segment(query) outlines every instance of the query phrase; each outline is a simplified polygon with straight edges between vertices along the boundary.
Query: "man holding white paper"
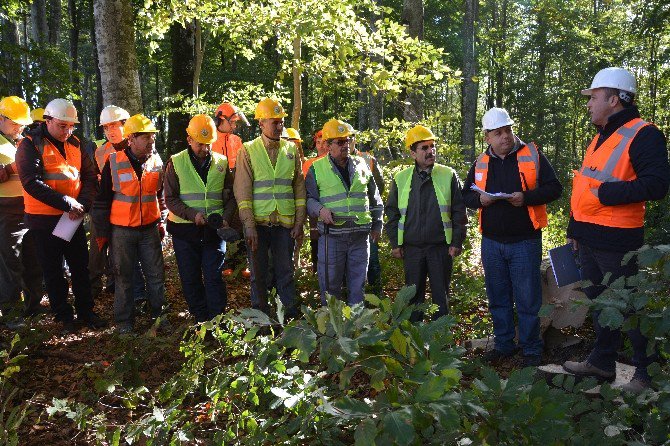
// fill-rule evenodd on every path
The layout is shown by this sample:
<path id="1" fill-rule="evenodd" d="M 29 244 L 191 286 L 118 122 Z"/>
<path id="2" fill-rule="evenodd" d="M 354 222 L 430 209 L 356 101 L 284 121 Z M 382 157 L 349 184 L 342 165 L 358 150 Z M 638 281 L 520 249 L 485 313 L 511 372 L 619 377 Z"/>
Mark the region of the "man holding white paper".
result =
<path id="1" fill-rule="evenodd" d="M 563 190 L 550 163 L 533 143 L 526 144 L 515 135 L 512 129 L 513 121 L 506 110 L 499 108 L 492 108 L 484 114 L 482 121 L 487 150 L 479 156 L 469 171 L 463 190 L 463 198 L 466 206 L 479 211 L 480 230 L 482 234 L 481 253 L 490 310 L 493 322 L 495 348 L 485 355 L 488 361 L 494 361 L 514 355 L 517 349 L 515 344 L 514 311 L 515 304 L 519 326 L 519 344 L 522 350 L 525 366 L 536 366 L 540 364 L 543 345 L 540 335 L 540 321 L 538 315 L 541 305 L 541 281 L 540 276 L 541 248 L 541 229 L 547 225 L 546 204 L 559 198 Z M 480 193 L 472 189 L 473 184 L 487 193 Z M 510 194 L 508 199 L 494 195 L 498 193 Z"/>
<path id="2" fill-rule="evenodd" d="M 63 259 L 67 261 L 70 271 L 78 321 L 92 328 L 102 328 L 108 323 L 94 313 L 88 269 L 88 248 L 84 229 L 80 224 L 69 242 L 56 236 L 52 233 L 64 212 L 72 220 L 82 219 L 85 213 L 89 210 L 95 194 L 97 178 L 93 163 L 76 137 L 72 134 L 78 121 L 76 108 L 69 100 L 55 99 L 46 106 L 44 114 L 45 122 L 27 134 L 17 150 L 16 162 L 21 182 L 24 189 L 25 223 L 35 240 L 51 307 L 57 321 L 61 322 L 65 332 L 76 332 L 73 307 L 67 302 L 68 284 L 63 271 Z"/>

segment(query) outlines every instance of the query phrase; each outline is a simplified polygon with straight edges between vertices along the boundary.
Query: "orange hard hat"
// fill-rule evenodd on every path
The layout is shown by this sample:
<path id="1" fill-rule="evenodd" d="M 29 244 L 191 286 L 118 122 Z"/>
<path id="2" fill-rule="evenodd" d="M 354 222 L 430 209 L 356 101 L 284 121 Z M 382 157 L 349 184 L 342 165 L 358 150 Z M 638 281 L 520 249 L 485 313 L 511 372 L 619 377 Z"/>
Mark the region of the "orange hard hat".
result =
<path id="1" fill-rule="evenodd" d="M 243 113 L 237 107 L 232 104 L 228 102 L 223 102 L 225 103 L 220 104 L 215 113 L 215 118 L 224 118 L 231 121 L 241 120 L 246 126 L 250 125 L 247 119 Z"/>

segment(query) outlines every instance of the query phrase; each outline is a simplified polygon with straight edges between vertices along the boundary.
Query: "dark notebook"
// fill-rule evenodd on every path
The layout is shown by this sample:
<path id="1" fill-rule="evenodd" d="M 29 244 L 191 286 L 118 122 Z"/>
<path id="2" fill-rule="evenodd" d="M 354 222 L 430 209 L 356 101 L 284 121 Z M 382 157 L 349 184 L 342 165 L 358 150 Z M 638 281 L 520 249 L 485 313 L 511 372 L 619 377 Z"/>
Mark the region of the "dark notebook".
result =
<path id="1" fill-rule="evenodd" d="M 573 250 L 572 243 L 568 243 L 568 244 L 549 250 L 549 257 L 556 282 L 559 287 L 572 284 L 581 280 L 579 269 L 576 258 L 576 254 Z"/>

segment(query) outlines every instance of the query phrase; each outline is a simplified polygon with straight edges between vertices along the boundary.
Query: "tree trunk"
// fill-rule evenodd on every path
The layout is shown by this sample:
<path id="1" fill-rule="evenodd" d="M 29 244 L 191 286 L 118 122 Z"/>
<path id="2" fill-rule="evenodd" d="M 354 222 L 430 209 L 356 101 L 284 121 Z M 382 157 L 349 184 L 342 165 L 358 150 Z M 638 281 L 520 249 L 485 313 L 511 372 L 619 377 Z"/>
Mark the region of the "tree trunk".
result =
<path id="1" fill-rule="evenodd" d="M 133 17 L 130 0 L 94 0 L 95 29 L 103 98 L 105 104 L 109 105 L 113 104 L 126 109 L 132 115 L 143 111 L 140 89 L 140 85 L 134 35 Z M 111 28 L 115 32 L 110 32 Z"/>
<path id="2" fill-rule="evenodd" d="M 68 12 L 71 25 L 69 31 L 69 47 L 71 70 L 71 77 L 70 79 L 73 90 L 75 92 L 81 97 L 78 54 L 79 48 L 80 17 L 77 5 L 77 0 L 68 0 Z M 82 128 L 83 135 L 88 135 L 88 116 L 84 116 Z M 81 99 L 75 99 L 73 102 L 77 110 L 82 110 L 82 103 Z"/>
<path id="3" fill-rule="evenodd" d="M 48 40 L 49 44 L 53 46 L 57 46 L 59 42 L 60 32 L 60 27 L 62 19 L 62 7 L 61 0 L 49 0 L 48 9 L 49 14 L 48 17 Z"/>
<path id="4" fill-rule="evenodd" d="M 199 85 L 202 66 L 206 43 L 206 35 L 203 40 L 202 31 L 202 27 L 200 21 L 194 18 L 194 48 L 195 62 L 193 78 L 193 94 L 195 97 L 199 96 Z"/>
<path id="5" fill-rule="evenodd" d="M 172 70 L 170 88 L 170 95 L 182 94 L 185 98 L 193 95 L 193 81 L 195 69 L 195 30 L 192 22 L 184 27 L 178 23 L 172 24 L 169 31 L 171 44 L 171 64 Z M 185 133 L 190 117 L 184 113 L 171 112 L 168 117 L 168 132 L 166 144 L 166 155 L 176 153 L 186 148 Z"/>
<path id="6" fill-rule="evenodd" d="M 300 36 L 296 36 L 293 42 L 293 61 L 292 65 L 293 87 L 293 106 L 291 118 L 291 127 L 299 131 L 302 106 L 302 98 L 301 69 L 299 65 L 301 61 L 301 41 Z"/>
<path id="7" fill-rule="evenodd" d="M 34 41 L 40 44 L 44 44 L 47 40 L 49 35 L 49 30 L 47 20 L 46 0 L 33 0 L 31 7 L 32 37 Z"/>
<path id="8" fill-rule="evenodd" d="M 95 68 L 95 86 L 96 92 L 95 107 L 95 111 L 93 119 L 93 127 L 95 130 L 95 138 L 99 139 L 103 137 L 103 133 L 102 129 L 98 124 L 98 117 L 99 117 L 103 107 L 103 100 L 102 87 L 101 74 L 98 56 L 96 35 L 93 2 L 89 2 L 89 18 L 91 42 L 94 49 L 93 54 L 93 61 Z"/>
<path id="9" fill-rule="evenodd" d="M 10 95 L 23 96 L 21 85 L 21 64 L 17 62 L 20 44 L 19 39 L 19 28 L 16 22 L 4 18 L 0 20 L 0 24 L 2 31 L 2 43 L 6 45 L 4 52 L 0 52 L 0 58 L 3 68 L 0 72 L 0 78 L 3 82 L 0 86 L 0 96 L 6 96 Z"/>
<path id="10" fill-rule="evenodd" d="M 424 33 L 424 7 L 423 0 L 403 0 L 402 22 L 406 25 L 407 31 L 410 37 L 416 38 L 423 41 Z M 403 116 L 406 121 L 417 122 L 423 119 L 423 98 L 421 93 L 417 91 L 408 91 L 406 96 Z"/>
<path id="11" fill-rule="evenodd" d="M 465 0 L 465 9 L 463 29 L 463 72 L 462 95 L 462 142 L 463 150 L 467 160 L 471 162 L 474 160 L 475 152 L 475 128 L 477 105 L 478 89 L 475 79 L 477 68 L 476 62 L 475 39 L 475 26 L 478 2 L 477 0 Z"/>

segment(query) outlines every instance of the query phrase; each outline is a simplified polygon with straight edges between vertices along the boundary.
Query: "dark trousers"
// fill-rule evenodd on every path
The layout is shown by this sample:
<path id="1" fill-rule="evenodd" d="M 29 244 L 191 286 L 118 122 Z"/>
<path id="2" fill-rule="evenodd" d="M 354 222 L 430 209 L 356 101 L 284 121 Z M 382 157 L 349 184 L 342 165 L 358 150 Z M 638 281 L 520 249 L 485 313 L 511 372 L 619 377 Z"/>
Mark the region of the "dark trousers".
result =
<path id="1" fill-rule="evenodd" d="M 251 299 L 252 307 L 269 314 L 268 294 L 267 289 L 269 281 L 269 257 L 271 252 L 275 275 L 277 292 L 285 309 L 285 314 L 290 317 L 297 317 L 296 298 L 296 290 L 295 286 L 293 257 L 294 247 L 294 241 L 290 234 L 290 229 L 279 226 L 262 226 L 257 226 L 258 240 L 257 250 L 254 252 L 247 246 L 251 275 Z"/>
<path id="2" fill-rule="evenodd" d="M 71 322 L 74 317 L 73 307 L 67 302 L 68 290 L 68 283 L 64 276 L 63 265 L 63 258 L 67 262 L 71 276 L 72 288 L 75 299 L 74 306 L 78 317 L 87 317 L 93 310 L 93 302 L 89 277 L 87 243 L 84 228 L 81 224 L 69 242 L 52 235 L 51 231 L 32 228 L 29 232 L 33 235 L 37 248 L 39 261 L 42 267 L 46 288 L 52 311 L 57 321 L 66 322 Z"/>
<path id="3" fill-rule="evenodd" d="M 436 319 L 448 313 L 448 306 L 449 292 L 453 261 L 448 252 L 448 245 L 403 246 L 405 281 L 406 285 L 416 285 L 416 295 L 411 299 L 411 304 L 420 304 L 425 301 L 426 293 L 426 279 L 429 278 L 433 303 L 440 308 L 432 317 Z M 420 311 L 414 311 L 410 320 L 414 322 L 423 320 L 424 314 Z"/>
<path id="4" fill-rule="evenodd" d="M 381 268 L 379 257 L 379 244 L 370 240 L 370 254 L 367 275 L 367 280 L 372 289 L 371 288 L 372 293 L 382 298 Z"/>
<path id="5" fill-rule="evenodd" d="M 225 311 L 227 300 L 226 282 L 222 279 L 222 272 L 226 247 L 226 242 L 222 240 L 212 243 L 195 242 L 173 237 L 173 244 L 183 291 L 190 312 L 195 318 L 197 323 L 209 320 Z"/>
<path id="6" fill-rule="evenodd" d="M 634 257 L 622 266 L 622 261 L 626 253 L 607 251 L 592 248 L 580 243 L 578 252 L 581 268 L 582 280 L 590 281 L 594 284 L 583 289 L 589 299 L 595 299 L 606 289 L 606 285 L 623 276 L 628 277 L 637 274 L 638 266 Z M 596 337 L 594 348 L 589 356 L 588 361 L 595 366 L 606 371 L 615 371 L 615 364 L 622 341 L 620 330 L 601 326 L 598 320 L 600 311 L 593 311 L 593 324 Z M 627 332 L 633 349 L 633 363 L 636 367 L 635 376 L 646 381 L 650 380 L 646 367 L 658 359 L 656 354 L 646 355 L 648 339 L 644 337 L 638 327 Z M 602 284 L 606 273 L 611 273 L 607 284 Z"/>

